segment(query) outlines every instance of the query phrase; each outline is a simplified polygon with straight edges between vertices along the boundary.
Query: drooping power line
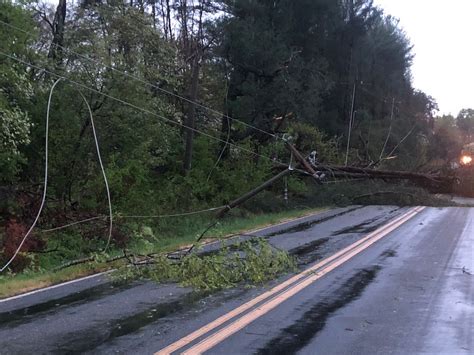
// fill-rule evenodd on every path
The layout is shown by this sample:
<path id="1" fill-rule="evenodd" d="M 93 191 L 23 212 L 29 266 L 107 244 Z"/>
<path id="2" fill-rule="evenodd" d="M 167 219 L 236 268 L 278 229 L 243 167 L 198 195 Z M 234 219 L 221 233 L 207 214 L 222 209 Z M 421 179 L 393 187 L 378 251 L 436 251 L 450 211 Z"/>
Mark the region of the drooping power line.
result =
<path id="1" fill-rule="evenodd" d="M 47 69 L 13 56 L 0 50 L 0 54 L 13 60 L 41 71 L 43 71 L 55 77 L 63 79 L 75 85 L 108 98 L 112 100 L 152 116 L 154 116 L 168 123 L 184 128 L 189 129 L 204 136 L 219 142 L 224 143 L 239 150 L 246 152 L 254 156 L 263 158 L 273 162 L 275 159 L 265 155 L 258 153 L 234 143 L 228 142 L 225 140 L 214 136 L 210 134 L 171 119 L 146 109 L 124 100 L 103 92 L 62 75 L 53 72 Z"/>

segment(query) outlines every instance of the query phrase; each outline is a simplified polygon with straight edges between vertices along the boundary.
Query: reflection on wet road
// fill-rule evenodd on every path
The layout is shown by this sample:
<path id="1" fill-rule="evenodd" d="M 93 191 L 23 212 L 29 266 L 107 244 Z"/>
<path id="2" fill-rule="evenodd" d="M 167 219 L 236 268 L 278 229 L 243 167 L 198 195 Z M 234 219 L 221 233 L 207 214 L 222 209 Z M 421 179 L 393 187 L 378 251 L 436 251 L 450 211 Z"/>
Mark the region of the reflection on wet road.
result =
<path id="1" fill-rule="evenodd" d="M 206 353 L 251 354 L 325 353 L 334 354 L 451 352 L 456 353 L 473 353 L 474 315 L 473 307 L 474 259 L 474 210 L 467 208 L 428 208 L 404 223 L 368 248 L 363 250 L 306 287 L 209 349 Z M 3 353 L 72 353 L 76 352 L 109 353 L 154 353 L 246 303 L 287 279 L 289 275 L 262 288 L 226 290 L 215 294 L 196 293 L 174 285 L 156 285 L 148 282 L 117 285 L 106 282 L 76 291 L 73 286 L 59 295 L 43 295 L 35 303 L 35 295 L 11 302 L 0 303 L 0 343 Z M 297 257 L 299 267 L 303 270 L 325 260 L 338 251 L 364 240 L 365 236 L 385 228 L 387 223 L 407 213 L 410 209 L 386 206 L 338 209 L 253 233 L 268 239 L 275 247 L 285 249 Z M 202 337 L 179 350 L 189 349 L 202 339 Z"/>

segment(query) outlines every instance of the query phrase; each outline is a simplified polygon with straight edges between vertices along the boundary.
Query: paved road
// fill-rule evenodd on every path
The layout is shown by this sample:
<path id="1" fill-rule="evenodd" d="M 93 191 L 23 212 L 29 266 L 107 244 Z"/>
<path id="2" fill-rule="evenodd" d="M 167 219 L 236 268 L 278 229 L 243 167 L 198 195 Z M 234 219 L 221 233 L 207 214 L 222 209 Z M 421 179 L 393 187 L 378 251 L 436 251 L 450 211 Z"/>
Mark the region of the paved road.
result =
<path id="1" fill-rule="evenodd" d="M 290 353 L 313 354 L 405 354 L 417 353 L 474 354 L 474 348 L 474 208 L 427 208 L 397 225 L 396 221 L 413 210 L 387 206 L 383 207 L 356 207 L 336 210 L 255 233 L 270 240 L 274 245 L 288 250 L 298 256 L 301 270 L 315 269 L 311 272 L 303 272 L 297 282 L 292 283 L 293 275 L 289 275 L 264 287 L 247 290 L 229 290 L 212 295 L 199 294 L 173 285 L 157 286 L 150 283 L 138 283 L 126 285 L 110 285 L 103 277 L 91 288 L 80 283 L 66 286 L 62 291 L 54 290 L 0 303 L 0 353 L 58 353 L 79 352 L 102 353 L 155 353 L 222 317 L 228 317 L 226 321 L 190 342 L 184 341 L 176 353 L 191 351 L 200 343 L 208 344 L 207 339 L 220 338 L 205 349 L 208 354 L 286 354 Z M 326 263 L 327 259 L 344 248 L 350 251 Z M 242 313 L 235 312 L 236 308 L 245 306 L 254 303 Z M 267 298 L 257 301 L 276 288 L 280 290 Z M 251 320 L 240 329 L 234 327 L 246 320 Z M 391 221 L 394 231 L 385 226 Z"/>

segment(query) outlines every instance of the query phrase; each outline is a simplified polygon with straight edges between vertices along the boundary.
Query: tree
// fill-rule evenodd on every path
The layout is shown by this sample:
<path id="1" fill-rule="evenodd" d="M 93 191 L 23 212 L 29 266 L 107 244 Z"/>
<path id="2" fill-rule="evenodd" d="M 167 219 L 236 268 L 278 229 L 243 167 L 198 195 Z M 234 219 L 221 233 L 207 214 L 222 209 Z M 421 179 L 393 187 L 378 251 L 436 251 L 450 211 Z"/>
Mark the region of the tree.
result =
<path id="1" fill-rule="evenodd" d="M 435 117 L 433 134 L 431 140 L 432 143 L 430 147 L 430 157 L 433 162 L 441 161 L 445 164 L 458 159 L 463 145 L 460 130 L 457 126 L 457 121 L 452 115 L 444 115 L 436 118 Z"/>
<path id="2" fill-rule="evenodd" d="M 460 130 L 462 135 L 462 139 L 464 144 L 472 143 L 474 140 L 474 109 L 462 109 L 459 113 L 456 118 L 456 125 Z"/>
<path id="3" fill-rule="evenodd" d="M 33 87 L 29 77 L 27 68 L 3 56 L 0 59 L 0 182 L 11 182 L 17 177 L 21 164 L 25 162 L 25 157 L 20 148 L 30 143 L 31 118 L 27 111 L 33 97 Z M 27 59 L 31 54 L 29 47 L 35 39 L 26 34 L 4 26 L 0 32 L 0 51 L 18 58 Z M 15 26 L 21 26 L 29 31 L 34 32 L 30 13 L 19 7 L 3 1 L 0 5 L 0 19 Z"/>

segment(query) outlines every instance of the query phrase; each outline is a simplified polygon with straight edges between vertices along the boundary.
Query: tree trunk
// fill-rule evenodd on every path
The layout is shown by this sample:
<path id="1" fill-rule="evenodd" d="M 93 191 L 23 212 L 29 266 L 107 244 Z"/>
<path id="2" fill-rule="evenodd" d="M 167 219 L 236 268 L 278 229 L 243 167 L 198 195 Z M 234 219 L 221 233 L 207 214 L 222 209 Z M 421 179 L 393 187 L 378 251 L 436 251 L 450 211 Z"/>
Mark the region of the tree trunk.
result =
<path id="1" fill-rule="evenodd" d="M 66 13 L 67 7 L 66 0 L 59 0 L 59 2 L 55 14 L 53 22 L 53 39 L 49 50 L 48 57 L 53 59 L 59 66 L 62 60 L 62 48 L 64 45 L 64 37 L 65 23 Z"/>
<path id="2" fill-rule="evenodd" d="M 192 165 L 193 144 L 194 136 L 195 119 L 196 109 L 196 105 L 190 102 L 189 105 L 188 112 L 185 123 L 186 126 L 185 158 L 184 156 L 184 171 L 187 175 L 191 169 Z M 199 54 L 196 50 L 192 65 L 191 82 L 190 94 L 189 98 L 194 103 L 197 99 L 198 89 L 199 73 L 200 69 L 199 62 Z"/>

